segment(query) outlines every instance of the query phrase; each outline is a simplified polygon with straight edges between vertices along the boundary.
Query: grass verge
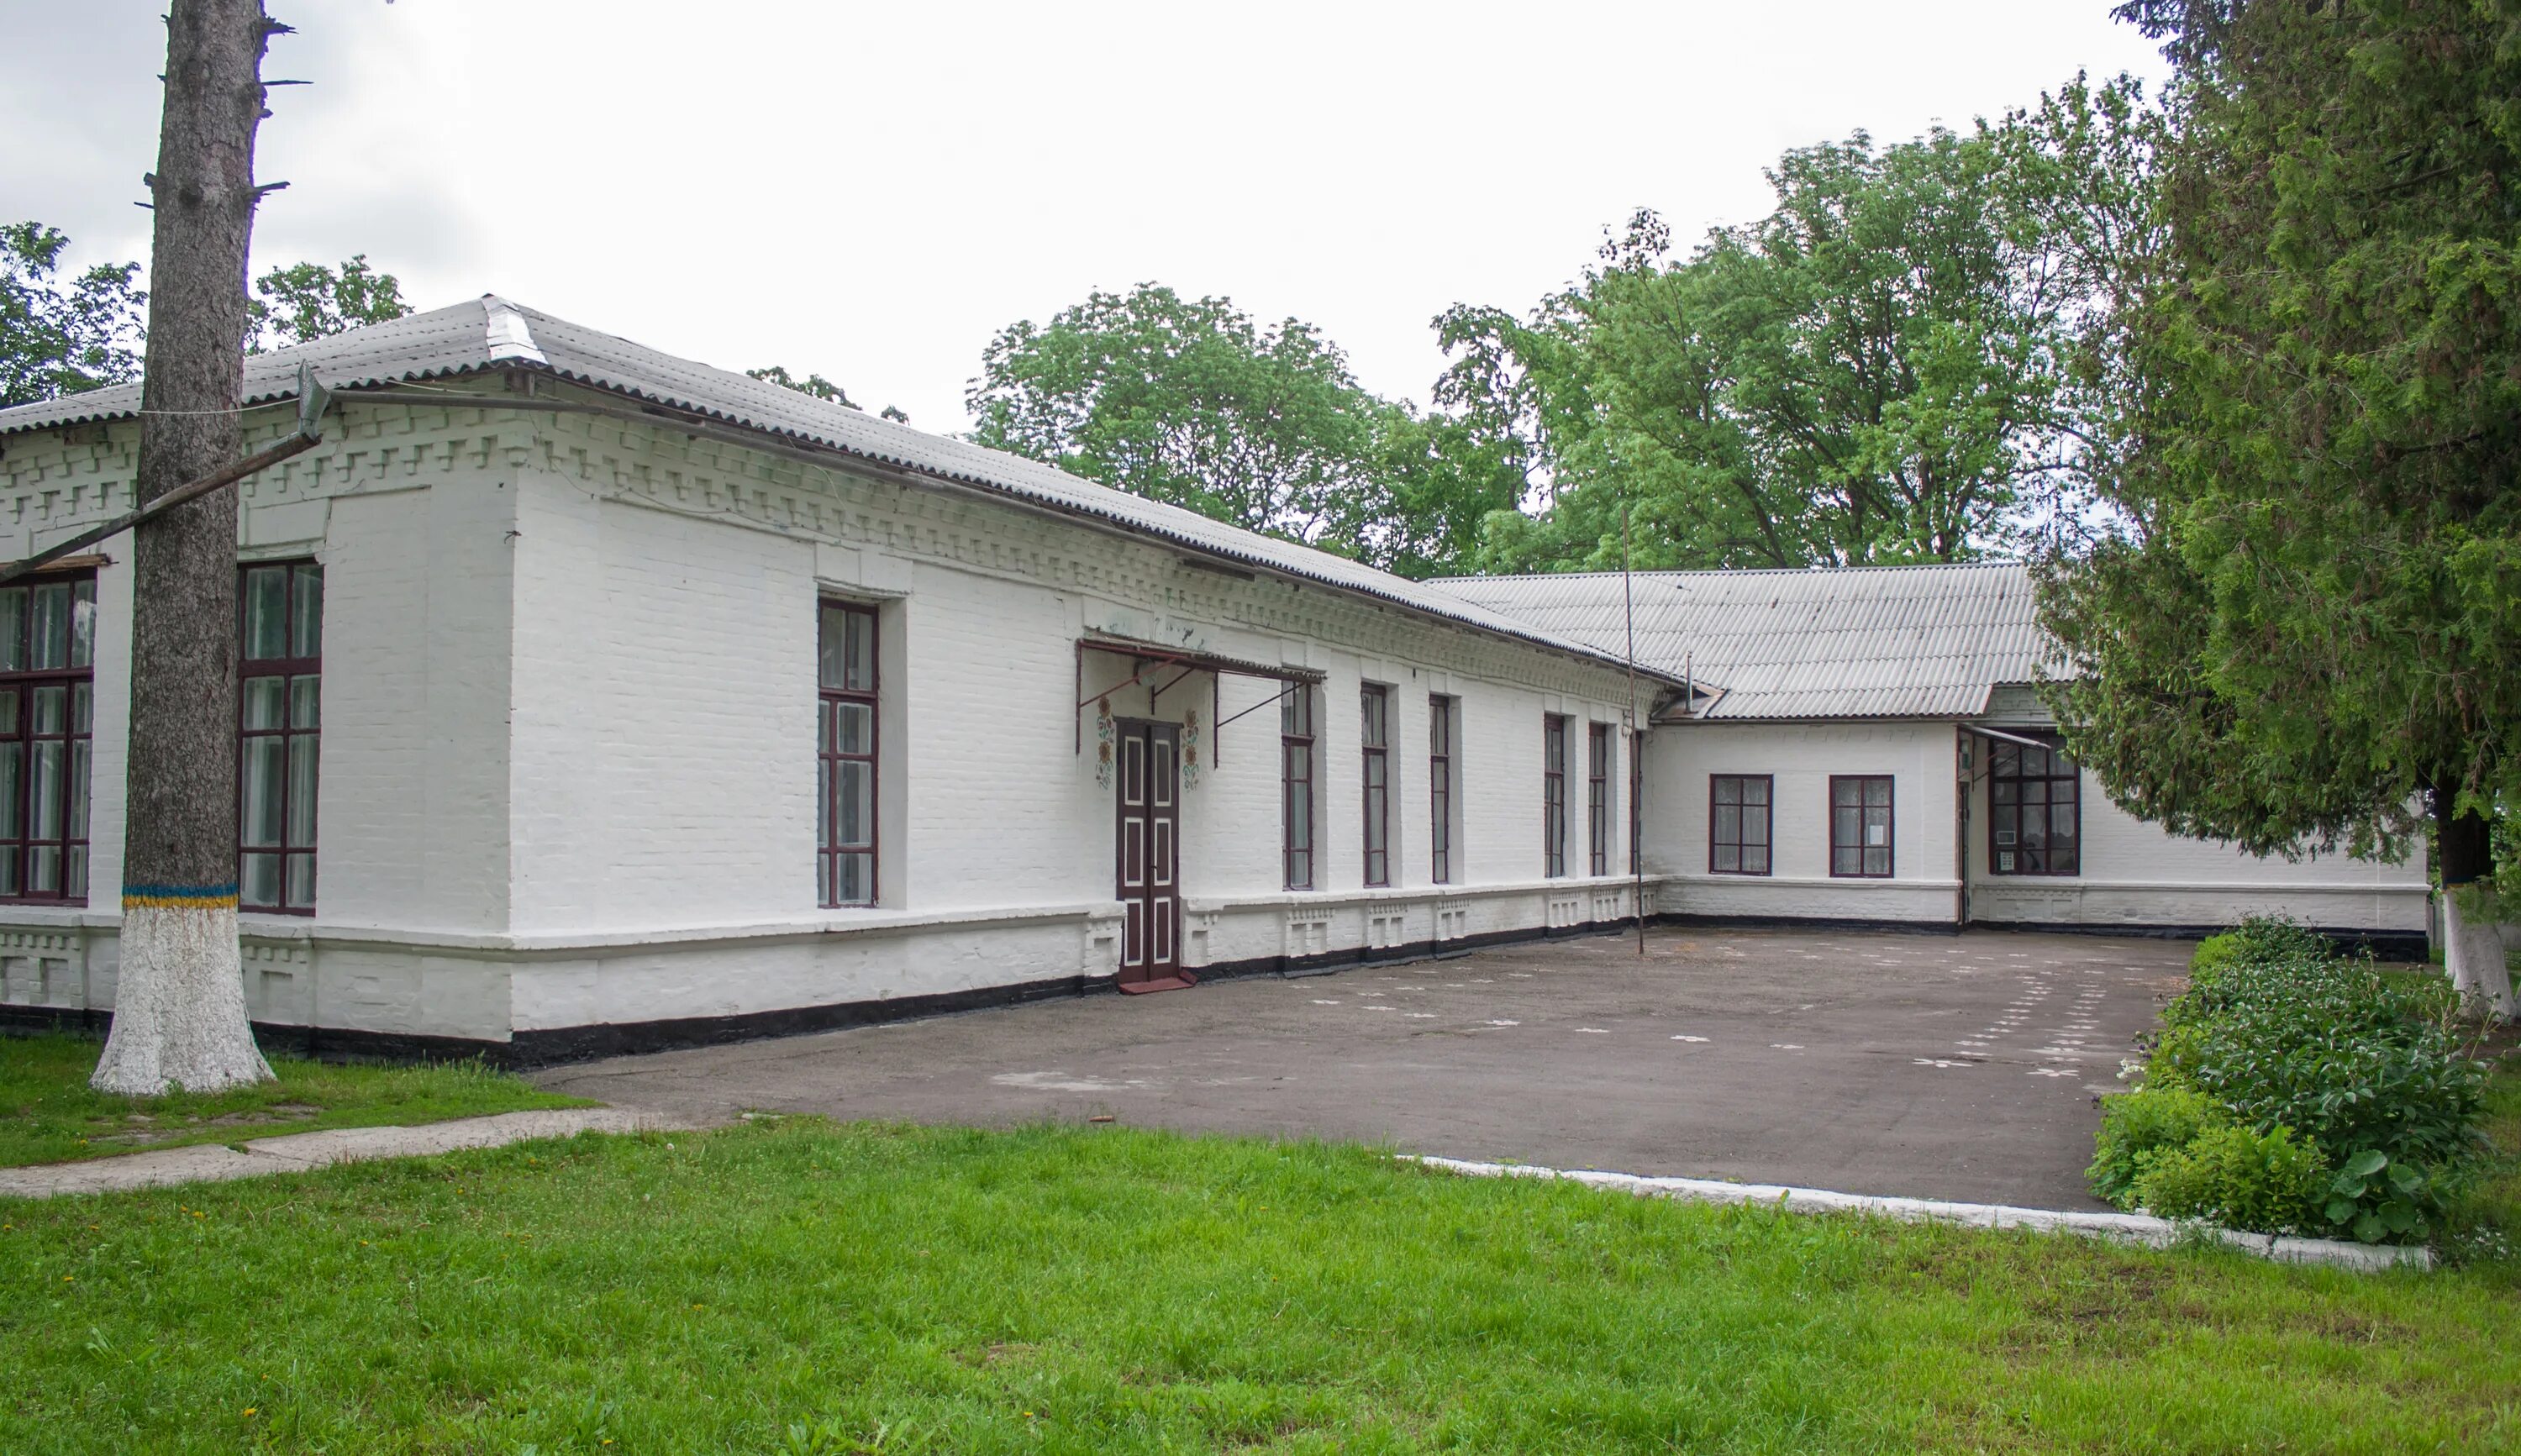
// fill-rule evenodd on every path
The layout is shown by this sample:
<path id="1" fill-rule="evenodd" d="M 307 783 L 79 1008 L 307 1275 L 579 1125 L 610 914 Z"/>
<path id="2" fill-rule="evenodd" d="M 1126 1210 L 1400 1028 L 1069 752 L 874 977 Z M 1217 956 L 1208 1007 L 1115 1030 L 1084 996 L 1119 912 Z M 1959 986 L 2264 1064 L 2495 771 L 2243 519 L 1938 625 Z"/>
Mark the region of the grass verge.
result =
<path id="1" fill-rule="evenodd" d="M 1452 1178 L 1359 1149 L 1070 1127 L 998 1132 L 831 1125 L 800 1118 L 701 1135 L 588 1138 L 189 1189 L 0 1206 L 0 1424 L 20 1452 L 298 1450 L 551 1452 L 1710 1450 L 2481 1451 L 2521 1445 L 2521 1283 L 2509 1265 L 2377 1276 L 2271 1265 L 2209 1250 L 2146 1252 L 2078 1241 L 1635 1200 L 1558 1183 Z"/>
<path id="2" fill-rule="evenodd" d="M 520 1079 L 468 1062 L 401 1068 L 328 1064 L 279 1057 L 270 1058 L 277 1081 L 226 1093 L 140 1099 L 97 1093 L 87 1086 L 102 1045 L 94 1039 L 65 1034 L 0 1037 L 0 1167 L 50 1162 L 206 1142 L 229 1143 L 277 1134 L 327 1128 L 425 1122 L 527 1109 L 587 1106 L 583 1100 L 546 1093 Z"/>

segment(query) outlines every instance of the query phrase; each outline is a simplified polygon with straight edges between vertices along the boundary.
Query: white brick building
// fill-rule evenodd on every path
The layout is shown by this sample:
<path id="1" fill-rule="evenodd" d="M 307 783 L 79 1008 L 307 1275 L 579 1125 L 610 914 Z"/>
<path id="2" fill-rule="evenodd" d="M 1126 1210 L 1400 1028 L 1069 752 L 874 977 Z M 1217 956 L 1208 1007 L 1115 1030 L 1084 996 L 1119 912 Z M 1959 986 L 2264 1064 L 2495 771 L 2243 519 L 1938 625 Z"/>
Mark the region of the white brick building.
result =
<path id="1" fill-rule="evenodd" d="M 1639 660 L 1688 681 L 1691 690 L 1648 724 L 1643 856 L 1668 916 L 1747 923 L 1789 921 L 2205 933 L 2256 912 L 2287 915 L 2345 936 L 2421 953 L 2428 904 L 2424 863 L 2381 864 L 2333 855 L 2295 863 L 2170 835 L 2126 813 L 2047 748 L 2055 727 L 2032 684 L 2058 666 L 2038 625 L 2028 567 L 1989 564 L 1814 571 L 1655 572 L 1464 579 L 1435 585 L 1561 635 L 1623 651 L 1633 618 Z"/>
<path id="2" fill-rule="evenodd" d="M 287 400 L 302 359 L 341 396 L 321 446 L 242 485 L 244 798 L 240 862 L 248 1004 L 279 1045 L 483 1048 L 518 1062 L 863 1021 L 960 1005 L 1341 964 L 1607 925 L 1646 913 L 2209 926 L 2265 905 L 2361 931 L 2423 926 L 2420 871 L 2263 866 L 2091 814 L 2087 857 L 2117 834 L 2151 864 L 2134 898 L 2020 886 L 1957 868 L 1952 720 L 1738 726 L 1685 711 L 1633 761 L 1628 666 L 1600 641 L 749 379 L 700 367 L 491 297 L 249 361 L 249 404 Z M 0 598 L 0 1017 L 96 1019 L 114 1002 L 129 671 L 129 538 Z M 0 414 L 0 560 L 26 556 L 131 508 L 137 389 L 113 389 Z M 1856 772 L 1894 778 L 1893 873 L 1858 885 L 1830 877 L 1801 802 Z M 1705 872 L 1710 772 L 1772 774 L 1775 870 L 1761 886 Z M 1682 673 L 1666 663 L 1635 679 L 1640 713 L 1674 702 Z M 1642 877 L 1628 851 L 1633 772 L 1644 775 Z M 247 416 L 254 445 L 290 428 L 277 408 Z"/>

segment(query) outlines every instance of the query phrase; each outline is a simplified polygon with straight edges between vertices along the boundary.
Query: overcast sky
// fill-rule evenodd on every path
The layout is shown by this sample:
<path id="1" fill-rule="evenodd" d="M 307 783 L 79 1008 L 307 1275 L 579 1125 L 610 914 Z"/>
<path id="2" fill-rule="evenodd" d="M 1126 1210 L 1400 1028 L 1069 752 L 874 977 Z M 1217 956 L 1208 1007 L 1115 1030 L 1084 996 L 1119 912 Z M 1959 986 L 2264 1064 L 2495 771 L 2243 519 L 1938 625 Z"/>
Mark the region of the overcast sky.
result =
<path id="1" fill-rule="evenodd" d="M 265 75 L 314 83 L 279 90 L 261 133 L 259 173 L 293 185 L 265 201 L 255 232 L 255 267 L 366 252 L 426 308 L 493 291 L 578 322 L 731 369 L 776 363 L 832 377 L 868 408 L 894 402 L 928 429 L 963 428 L 963 388 L 996 329 L 1144 279 L 1229 296 L 1260 317 L 1312 320 L 1347 349 L 1368 387 L 1424 401 L 1443 361 L 1427 322 L 1455 300 L 1525 307 L 1581 270 L 1610 225 L 1642 205 L 1663 212 L 1682 237 L 1762 214 L 1769 196 L 1761 171 L 1781 150 L 1865 130 L 1883 140 L 1996 114 L 2084 70 L 2160 75 L 2154 49 L 2095 0 L 1808 0 L 1797 3 L 1210 5 L 821 3 L 816 0 L 268 0 L 300 33 L 276 40 Z M 37 218 L 72 235 L 77 264 L 146 254 L 139 176 L 153 164 L 164 41 L 161 0 L 0 1 L 0 219 Z"/>

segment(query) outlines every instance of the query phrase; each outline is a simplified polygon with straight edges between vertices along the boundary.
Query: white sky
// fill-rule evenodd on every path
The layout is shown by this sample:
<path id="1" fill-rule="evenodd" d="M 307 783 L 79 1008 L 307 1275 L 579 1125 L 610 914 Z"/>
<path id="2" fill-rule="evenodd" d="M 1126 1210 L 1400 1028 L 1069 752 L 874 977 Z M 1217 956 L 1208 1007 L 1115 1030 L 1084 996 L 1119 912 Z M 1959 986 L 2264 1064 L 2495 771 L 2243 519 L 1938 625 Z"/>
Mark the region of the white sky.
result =
<path id="1" fill-rule="evenodd" d="M 1865 131 L 1891 140 L 2026 104 L 2077 71 L 2162 73 L 2150 42 L 2108 18 L 2109 0 L 1813 0 L 1780 3 L 1216 5 L 816 3 L 811 0 L 268 0 L 301 33 L 276 40 L 265 76 L 314 82 L 275 91 L 257 170 L 292 187 L 265 200 L 255 234 L 255 267 L 365 252 L 425 308 L 488 292 L 729 369 L 776 363 L 832 377 L 865 407 L 898 404 L 927 429 L 963 428 L 962 390 L 996 329 L 1144 279 L 1229 296 L 1260 318 L 1305 317 L 1343 345 L 1368 387 L 1424 401 L 1444 362 L 1427 322 L 1455 300 L 1525 308 L 1584 266 L 1607 225 L 1651 205 L 1684 238 L 1765 211 L 1764 169 L 1783 149 Z M 132 205 L 155 156 L 163 0 L 0 0 L 0 220 L 40 219 L 72 235 L 75 264 L 146 254 L 149 214 Z"/>

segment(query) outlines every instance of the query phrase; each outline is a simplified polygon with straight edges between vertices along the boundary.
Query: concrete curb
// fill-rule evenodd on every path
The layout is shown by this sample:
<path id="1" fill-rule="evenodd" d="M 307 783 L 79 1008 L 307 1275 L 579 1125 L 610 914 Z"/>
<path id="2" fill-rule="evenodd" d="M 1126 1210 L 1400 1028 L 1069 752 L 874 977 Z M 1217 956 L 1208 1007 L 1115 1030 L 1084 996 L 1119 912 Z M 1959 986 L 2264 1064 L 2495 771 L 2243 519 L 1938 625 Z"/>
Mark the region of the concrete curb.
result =
<path id="1" fill-rule="evenodd" d="M 2431 1269 L 2433 1261 L 2430 1250 L 2249 1233 L 2139 1214 L 2033 1209 L 2007 1206 L 1857 1195 L 1816 1189 L 1472 1161 L 1438 1157 L 1402 1155 L 1402 1160 L 1466 1176 L 1558 1179 L 1641 1197 L 1660 1197 L 1721 1205 L 1758 1205 L 1801 1212 L 1855 1212 L 1902 1220 L 2090 1237 L 2153 1248 L 2167 1248 L 2185 1239 L 2202 1237 L 2257 1256 L 2279 1262 L 2320 1265 L 2371 1272 L 2397 1267 Z"/>
<path id="2" fill-rule="evenodd" d="M 0 1169 L 0 1197 L 37 1198 L 114 1192 L 311 1170 L 335 1164 L 393 1158 L 432 1156 L 532 1139 L 571 1137 L 582 1132 L 618 1133 L 685 1130 L 690 1123 L 634 1109 L 603 1108 L 527 1111 L 418 1125 L 390 1125 L 322 1130 L 261 1138 L 233 1147 L 210 1144 L 129 1154 L 78 1162 Z"/>

